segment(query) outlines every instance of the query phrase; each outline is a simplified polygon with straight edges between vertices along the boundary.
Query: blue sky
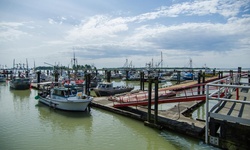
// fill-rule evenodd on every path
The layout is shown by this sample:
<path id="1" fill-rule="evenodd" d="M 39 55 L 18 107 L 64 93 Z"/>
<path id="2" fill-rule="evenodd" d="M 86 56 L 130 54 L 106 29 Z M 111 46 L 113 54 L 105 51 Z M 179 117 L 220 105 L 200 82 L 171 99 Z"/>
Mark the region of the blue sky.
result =
<path id="1" fill-rule="evenodd" d="M 205 65 L 214 68 L 237 67 L 250 68 L 250 0 L 174 0 L 170 1 L 162 0 L 74 0 L 36 0 L 0 0 L 0 65 L 5 65 L 12 67 L 13 58 L 18 63 L 25 63 L 27 58 L 31 67 L 35 61 L 36 66 L 45 66 L 44 62 L 52 64 L 61 64 L 66 66 L 71 65 L 71 59 L 75 53 L 79 65 L 94 64 L 97 68 L 110 67 L 122 67 L 128 59 L 135 67 L 144 67 L 146 63 L 153 62 L 154 65 L 161 61 L 161 51 L 163 55 L 163 66 L 167 67 L 187 67 L 191 58 L 193 62 L 193 67 L 201 67 Z"/>

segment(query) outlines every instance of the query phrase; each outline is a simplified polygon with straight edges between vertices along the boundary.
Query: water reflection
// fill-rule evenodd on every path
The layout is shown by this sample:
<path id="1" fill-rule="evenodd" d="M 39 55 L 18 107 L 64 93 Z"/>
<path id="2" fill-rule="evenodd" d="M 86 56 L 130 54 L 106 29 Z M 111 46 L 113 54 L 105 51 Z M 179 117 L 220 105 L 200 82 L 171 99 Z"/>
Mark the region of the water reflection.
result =
<path id="1" fill-rule="evenodd" d="M 174 145 L 175 145 L 177 149 L 185 150 L 188 149 L 197 150 L 201 149 L 206 150 L 214 149 L 215 150 L 219 150 L 219 149 L 212 146 L 206 144 L 202 141 L 197 140 L 184 135 L 179 135 L 178 133 L 174 133 L 170 131 L 163 130 L 160 134 L 162 134 L 160 135 L 166 139 L 166 140 L 170 142 Z"/>
<path id="2" fill-rule="evenodd" d="M 46 105 L 42 104 L 43 103 L 38 103 L 36 106 L 36 107 L 38 111 L 38 115 L 40 123 L 40 124 L 44 126 L 44 128 L 48 128 L 48 125 L 52 130 L 53 131 L 58 131 L 56 130 L 67 132 L 68 134 L 72 134 L 76 132 L 78 130 L 83 130 L 87 132 L 89 134 L 91 134 L 92 126 L 93 119 L 91 113 L 87 112 L 77 112 L 63 111 L 56 109 L 51 108 Z"/>
<path id="3" fill-rule="evenodd" d="M 18 100 L 16 99 L 20 100 L 29 99 L 30 98 L 31 90 L 30 89 L 24 90 L 16 90 L 10 89 L 10 92 L 13 96 L 14 100 Z"/>
<path id="4" fill-rule="evenodd" d="M 29 102 L 30 97 L 31 93 L 31 90 L 30 89 L 26 90 L 14 90 L 10 89 L 10 93 L 13 101 L 14 108 L 16 111 L 14 112 L 18 113 L 19 110 L 19 114 L 21 112 L 23 112 L 30 109 Z"/>
<path id="5" fill-rule="evenodd" d="M 105 113 L 110 117 L 112 115 L 113 120 L 110 122 L 110 126 L 112 126 L 112 136 L 114 136 L 118 139 L 116 144 L 120 144 L 121 145 L 125 142 L 130 143 L 128 149 L 137 149 L 135 148 L 144 149 L 149 149 L 147 150 L 156 149 L 172 149 L 170 150 L 178 149 L 177 147 L 160 136 L 159 135 L 159 131 L 148 127 L 143 125 L 143 123 L 139 121 L 133 121 L 129 118 L 124 117 L 116 114 L 112 114 L 108 112 Z M 131 137 L 132 138 L 127 138 L 127 137 Z M 122 141 L 121 142 L 121 143 L 118 142 Z M 137 144 L 140 143 L 140 145 Z"/>

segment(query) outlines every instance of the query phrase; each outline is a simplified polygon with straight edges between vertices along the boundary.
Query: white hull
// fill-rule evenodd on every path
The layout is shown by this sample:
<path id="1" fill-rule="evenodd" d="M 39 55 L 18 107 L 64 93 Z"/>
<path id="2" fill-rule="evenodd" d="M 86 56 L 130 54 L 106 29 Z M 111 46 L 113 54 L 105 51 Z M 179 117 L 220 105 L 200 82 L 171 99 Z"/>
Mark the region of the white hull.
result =
<path id="1" fill-rule="evenodd" d="M 39 102 L 41 102 L 53 108 L 58 109 L 70 111 L 85 111 L 92 99 L 93 98 L 88 99 L 84 99 L 74 100 L 60 99 L 61 100 L 51 99 L 47 98 L 39 97 Z"/>

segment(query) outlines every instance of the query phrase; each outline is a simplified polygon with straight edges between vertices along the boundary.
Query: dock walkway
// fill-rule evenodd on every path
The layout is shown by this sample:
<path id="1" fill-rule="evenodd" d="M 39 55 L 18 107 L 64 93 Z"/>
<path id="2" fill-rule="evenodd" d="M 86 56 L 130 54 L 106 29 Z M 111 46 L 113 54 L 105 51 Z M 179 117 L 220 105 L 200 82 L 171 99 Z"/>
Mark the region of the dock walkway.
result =
<path id="1" fill-rule="evenodd" d="M 172 108 L 165 110 L 159 110 L 158 113 L 158 123 L 157 127 L 159 128 L 168 129 L 197 138 L 204 139 L 205 121 L 201 120 L 195 120 L 189 117 L 185 116 L 186 112 L 191 112 L 197 107 L 205 103 L 203 102 L 205 101 L 198 100 L 197 101 L 193 101 L 176 103 L 173 108 Z M 92 102 L 92 106 L 97 107 L 113 112 L 126 116 L 139 120 L 144 121 L 145 125 L 147 125 L 151 126 L 151 124 L 146 124 L 147 118 L 147 106 L 139 106 L 141 105 L 132 106 L 117 108 L 114 107 L 117 102 L 115 101 L 110 101 L 110 97 L 95 97 Z M 176 85 L 175 85 L 161 89 L 159 89 L 159 92 L 165 91 L 163 92 L 169 91 L 175 89 L 186 89 L 198 83 L 196 82 L 198 81 L 191 81 Z M 218 79 L 215 77 L 213 78 L 208 78 L 206 81 Z M 147 92 L 143 91 L 141 95 L 147 96 Z M 129 98 L 133 97 L 131 93 Z M 154 110 L 152 110 L 152 115 L 154 112 Z M 139 93 L 133 93 L 135 95 Z M 147 97 L 143 98 L 147 100 Z M 153 114 L 152 117 L 154 117 Z"/>

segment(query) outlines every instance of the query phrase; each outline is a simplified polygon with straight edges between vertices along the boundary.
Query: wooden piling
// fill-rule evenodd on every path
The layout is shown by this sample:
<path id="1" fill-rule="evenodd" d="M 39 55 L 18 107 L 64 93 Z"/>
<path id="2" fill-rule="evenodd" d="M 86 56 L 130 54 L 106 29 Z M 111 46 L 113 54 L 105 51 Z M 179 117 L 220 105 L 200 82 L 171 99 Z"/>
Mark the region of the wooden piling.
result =
<path id="1" fill-rule="evenodd" d="M 155 98 L 154 111 L 154 124 L 158 124 L 158 98 L 159 100 L 158 93 L 158 77 L 154 79 L 155 89 L 155 96 L 154 100 Z"/>
<path id="2" fill-rule="evenodd" d="M 147 121 L 150 122 L 151 122 L 151 106 L 152 96 L 151 98 L 152 94 L 152 79 L 149 79 L 148 82 L 148 108 Z"/>

